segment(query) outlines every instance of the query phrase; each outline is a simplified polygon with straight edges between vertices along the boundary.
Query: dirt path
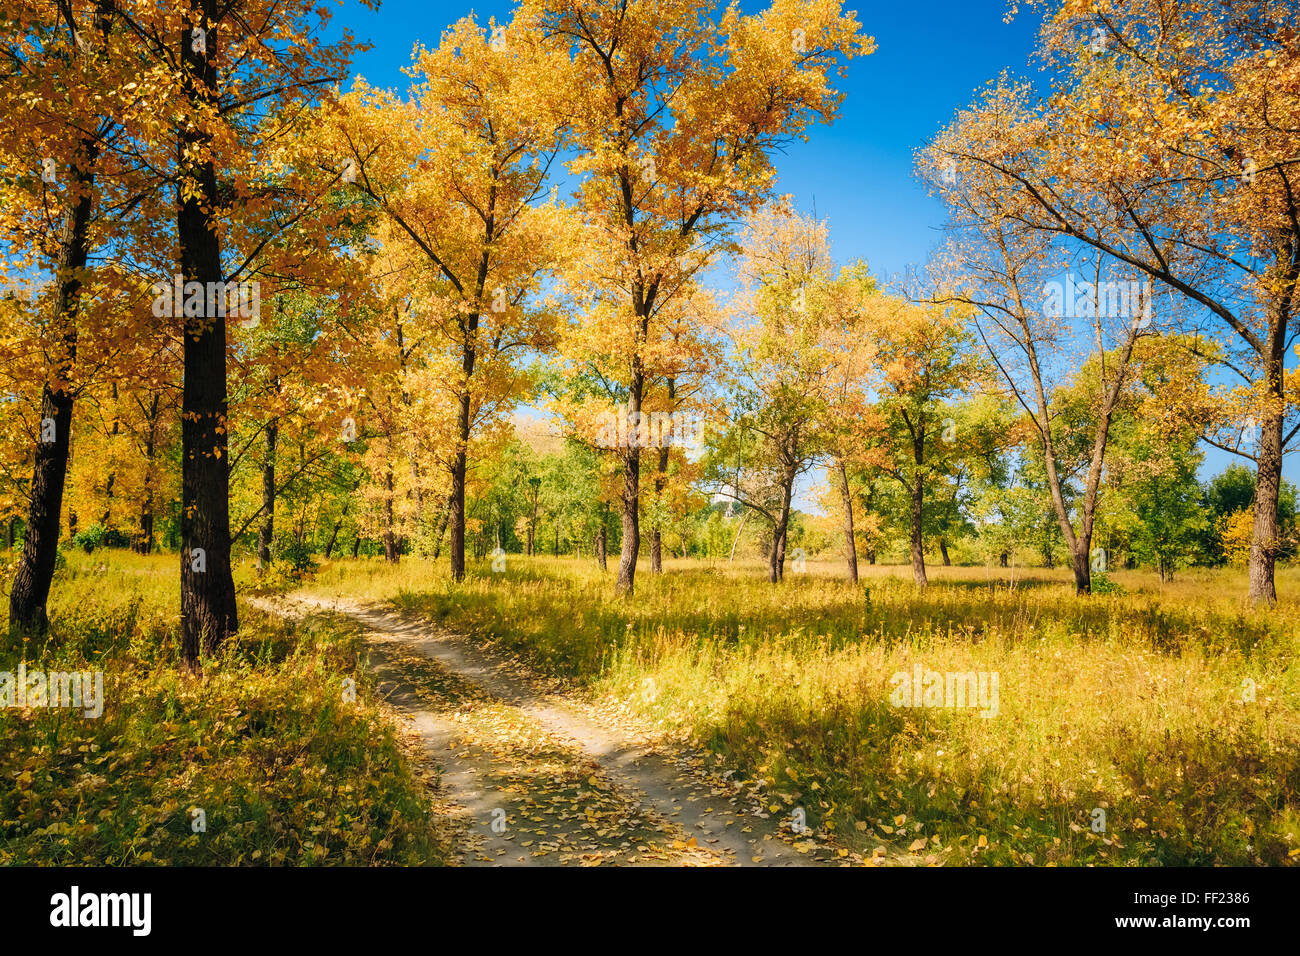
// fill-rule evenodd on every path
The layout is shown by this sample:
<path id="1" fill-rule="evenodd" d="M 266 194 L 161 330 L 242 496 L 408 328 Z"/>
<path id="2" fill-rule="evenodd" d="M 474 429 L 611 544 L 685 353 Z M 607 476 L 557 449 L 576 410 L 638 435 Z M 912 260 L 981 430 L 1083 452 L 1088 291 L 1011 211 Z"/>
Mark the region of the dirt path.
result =
<path id="1" fill-rule="evenodd" d="M 444 629 L 385 609 L 348 602 L 300 598 L 255 602 L 267 610 L 289 615 L 318 610 L 346 615 L 364 628 L 380 693 L 413 726 L 430 760 L 439 767 L 441 795 L 458 809 L 461 862 L 467 865 L 807 865 L 862 862 L 857 854 L 846 855 L 792 829 L 792 817 L 766 813 L 751 793 L 692 771 L 688 762 L 635 742 L 564 697 L 544 691 L 526 675 Z"/>

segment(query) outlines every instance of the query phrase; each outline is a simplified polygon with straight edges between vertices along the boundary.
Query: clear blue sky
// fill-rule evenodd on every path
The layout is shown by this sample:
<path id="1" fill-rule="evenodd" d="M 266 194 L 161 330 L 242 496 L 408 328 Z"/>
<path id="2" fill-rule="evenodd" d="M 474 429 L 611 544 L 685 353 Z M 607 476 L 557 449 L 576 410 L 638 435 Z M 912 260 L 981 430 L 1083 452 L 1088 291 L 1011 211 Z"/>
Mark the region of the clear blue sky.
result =
<path id="1" fill-rule="evenodd" d="M 908 2 L 867 1 L 856 6 L 863 31 L 877 40 L 877 52 L 851 62 L 839 87 L 846 95 L 836 124 L 812 128 L 809 143 L 796 143 L 776 159 L 779 192 L 792 194 L 796 207 L 828 220 L 834 256 L 842 262 L 863 258 L 882 279 L 924 262 L 940 240 L 944 212 L 913 174 L 913 153 L 974 99 L 976 92 L 1005 69 L 1027 77 L 1038 73 L 1030 59 L 1038 23 L 1032 11 L 1024 10 L 1008 25 L 1004 0 L 912 0 Z M 347 26 L 374 48 L 356 59 L 353 70 L 373 85 L 405 89 L 409 82 L 400 69 L 409 64 L 413 45 L 435 46 L 449 23 L 472 12 L 482 21 L 508 18 L 514 5 L 506 0 L 472 3 L 461 0 L 385 0 L 376 12 L 346 0 L 334 23 Z M 1234 457 L 1208 448 L 1202 477 L 1221 471 Z M 815 510 L 806 492 L 819 473 L 803 484 L 797 507 Z M 1300 479 L 1300 464 L 1292 456 L 1285 471 L 1292 482 Z M 759 10 L 760 3 L 748 2 L 744 7 Z"/>

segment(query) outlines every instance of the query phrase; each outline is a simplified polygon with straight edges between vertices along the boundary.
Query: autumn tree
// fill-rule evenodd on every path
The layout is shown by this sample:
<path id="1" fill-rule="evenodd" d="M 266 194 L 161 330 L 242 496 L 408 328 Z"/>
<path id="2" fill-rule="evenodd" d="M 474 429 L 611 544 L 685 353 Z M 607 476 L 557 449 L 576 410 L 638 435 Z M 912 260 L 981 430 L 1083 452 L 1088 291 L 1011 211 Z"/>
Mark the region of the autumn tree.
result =
<path id="1" fill-rule="evenodd" d="M 985 370 L 972 349 L 973 341 L 960 308 L 952 306 L 921 305 L 892 295 L 875 295 L 868 300 L 878 365 L 875 410 L 884 426 L 866 451 L 869 464 L 894 481 L 905 491 L 908 502 L 911 560 L 915 583 L 922 588 L 928 584 L 924 555 L 924 528 L 927 492 L 946 477 L 959 458 L 958 425 L 952 406 L 981 381 Z"/>
<path id="2" fill-rule="evenodd" d="M 754 439 L 749 446 L 757 466 L 767 471 L 776 492 L 775 502 L 744 496 L 740 488 L 732 485 L 730 493 L 772 524 L 772 542 L 769 554 L 769 578 L 774 584 L 783 578 L 785 550 L 795 483 L 827 449 L 829 403 L 839 378 L 831 339 L 838 330 L 839 289 L 824 222 L 791 212 L 785 203 L 761 208 L 749 218 L 743 237 L 739 270 L 742 288 L 738 298 L 733 362 L 735 383 L 730 397 L 734 429 Z M 736 436 L 737 451 L 743 451 L 742 437 Z"/>
<path id="3" fill-rule="evenodd" d="M 454 427 L 443 453 L 450 480 L 449 516 L 451 571 L 456 580 L 464 576 L 465 489 L 471 438 L 477 429 L 498 419 L 528 388 L 516 358 L 530 349 L 546 348 L 549 319 L 530 303 L 547 265 L 554 207 L 540 203 L 550 162 L 559 144 L 554 84 L 564 81 L 566 63 L 543 48 L 518 24 L 481 26 L 469 17 L 451 26 L 436 50 L 417 50 L 413 70 L 419 81 L 408 101 L 361 85 L 344 97 L 321 141 L 322 157 L 391 224 L 386 234 L 390 252 L 420 272 L 416 316 L 435 356 L 425 370 L 452 406 Z"/>
<path id="4" fill-rule="evenodd" d="M 974 326 L 1005 386 L 1033 423 L 1043 458 L 1050 499 L 1071 557 L 1077 594 L 1091 593 L 1092 539 L 1111 428 L 1132 374 L 1133 352 L 1140 336 L 1153 334 L 1155 306 L 1151 283 L 1135 280 L 1133 271 L 1116 269 L 1099 251 L 1080 262 L 1060 253 L 1049 236 L 1011 224 L 987 206 L 981 178 L 972 178 L 965 193 L 961 184 L 944 184 L 944 176 L 935 176 L 952 211 L 953 238 L 946 250 L 947 287 L 938 301 L 961 303 L 970 309 Z M 1067 460 L 1053 403 L 1057 384 L 1064 377 L 1073 377 L 1089 355 L 1098 353 L 1089 440 L 1084 451 L 1082 493 L 1072 497 L 1062 471 L 1074 472 L 1079 463 Z M 929 159 L 941 167 L 948 157 L 941 153 Z"/>
<path id="5" fill-rule="evenodd" d="M 1256 448 L 1230 448 L 1255 461 L 1258 479 L 1250 562 L 1250 598 L 1259 605 L 1275 603 L 1274 569 L 1279 543 L 1276 513 L 1283 458 L 1296 437 L 1295 369 L 1288 366 L 1300 265 L 1300 218 L 1294 188 L 1300 57 L 1290 5 L 1248 0 L 1226 5 L 1213 0 L 1123 0 L 1098 6 L 1090 0 L 1045 0 L 1040 51 L 1058 75 L 1050 95 L 1037 97 L 1029 86 L 1004 79 L 996 83 L 937 140 L 934 148 L 952 162 L 953 176 L 977 182 L 989 209 L 1013 224 L 1102 252 L 1122 270 L 1135 272 L 1188 303 L 1188 328 L 1202 328 L 1223 347 L 1224 367 L 1241 378 L 1236 393 L 1260 427 Z"/>
<path id="6" fill-rule="evenodd" d="M 875 352 L 867 304 L 870 296 L 877 294 L 876 282 L 862 261 L 840 270 L 828 304 L 829 312 L 822 333 L 831 366 L 825 417 L 820 426 L 826 436 L 828 475 L 838 494 L 838 501 L 832 510 L 838 510 L 843 529 L 847 574 L 851 583 L 858 580 L 857 537 L 853 474 L 863 462 L 863 453 L 883 426 L 873 406 L 872 386 L 875 380 Z"/>
<path id="7" fill-rule="evenodd" d="M 0 162 L 6 170 L 0 184 L 0 221 L 12 262 L 0 264 L 6 278 L 31 266 L 50 275 L 50 292 L 37 300 L 48 315 L 38 332 L 42 354 L 40 410 L 36 425 L 24 542 L 10 595 L 10 628 L 42 633 L 48 625 L 46 606 L 55 564 L 78 377 L 77 350 L 88 299 L 95 295 L 89 264 L 92 249 L 105 239 L 93 218 L 103 218 L 105 183 L 99 167 L 107 144 L 133 115 L 134 95 L 122 89 L 122 19 L 112 2 L 61 3 L 17 3 L 6 5 L 6 74 L 0 88 L 0 107 L 7 119 L 0 140 Z"/>
<path id="8" fill-rule="evenodd" d="M 859 37 L 855 15 L 843 12 L 838 0 L 779 0 L 761 13 L 745 16 L 735 6 L 719 12 L 713 3 L 697 0 L 631 4 L 606 0 L 529 0 L 519 17 L 572 59 L 571 171 L 580 181 L 578 204 L 584 249 L 572 259 L 564 275 L 570 296 L 582 303 L 579 337 L 602 336 L 610 345 L 600 372 L 625 390 L 627 415 L 640 415 L 649 381 L 662 374 L 652 366 L 659 302 L 670 298 L 717 254 L 731 222 L 758 206 L 771 190 L 770 151 L 803 134 L 813 121 L 834 119 L 840 98 L 830 86 L 830 74 L 848 58 L 872 49 L 872 41 Z M 622 548 L 615 591 L 631 594 L 640 546 L 641 448 L 635 443 L 622 448 Z"/>

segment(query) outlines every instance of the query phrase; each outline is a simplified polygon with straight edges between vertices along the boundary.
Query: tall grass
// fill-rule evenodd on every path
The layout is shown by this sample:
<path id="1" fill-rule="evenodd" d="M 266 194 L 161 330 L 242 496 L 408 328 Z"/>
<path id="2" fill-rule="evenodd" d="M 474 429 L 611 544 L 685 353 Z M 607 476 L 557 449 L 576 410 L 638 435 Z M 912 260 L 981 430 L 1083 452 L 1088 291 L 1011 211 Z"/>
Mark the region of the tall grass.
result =
<path id="1" fill-rule="evenodd" d="M 49 637 L 37 642 L 8 639 L 0 648 L 0 670 L 60 670 L 103 671 L 106 707 L 98 720 L 63 708 L 0 709 L 0 864 L 319 864 L 438 863 L 448 851 L 424 783 L 413 774 L 390 720 L 373 704 L 362 666 L 364 643 L 355 629 L 322 617 L 289 624 L 242 606 L 243 630 L 218 659 L 206 662 L 202 677 L 178 668 L 178 568 L 175 556 L 145 557 L 101 550 L 92 555 L 72 554 L 55 579 Z M 344 679 L 357 681 L 357 703 L 344 701 Z"/>
<path id="2" fill-rule="evenodd" d="M 938 569 L 931 588 L 919 592 L 903 576 L 907 569 L 871 567 L 857 588 L 840 579 L 836 565 L 815 563 L 774 588 L 758 566 L 670 562 L 665 576 L 639 575 L 636 596 L 629 602 L 612 597 L 612 577 L 579 560 L 510 558 L 502 575 L 479 565 L 461 585 L 446 580 L 444 567 L 421 563 L 338 562 L 324 569 L 308 590 L 391 601 L 525 658 L 597 698 L 610 698 L 662 733 L 713 749 L 748 779 L 761 780 L 778 810 L 796 806 L 850 842 L 882 837 L 910 848 L 919 839 L 946 862 L 1054 864 L 1280 864 L 1300 858 L 1300 620 L 1296 569 L 1280 573 L 1281 607 L 1254 612 L 1244 605 L 1245 578 L 1236 571 L 1197 571 L 1167 585 L 1140 571 L 1114 574 L 1124 593 L 1077 599 L 1066 572 Z M 997 672 L 1000 700 L 995 718 L 970 710 L 894 707 L 890 678 L 920 663 L 926 671 Z"/>

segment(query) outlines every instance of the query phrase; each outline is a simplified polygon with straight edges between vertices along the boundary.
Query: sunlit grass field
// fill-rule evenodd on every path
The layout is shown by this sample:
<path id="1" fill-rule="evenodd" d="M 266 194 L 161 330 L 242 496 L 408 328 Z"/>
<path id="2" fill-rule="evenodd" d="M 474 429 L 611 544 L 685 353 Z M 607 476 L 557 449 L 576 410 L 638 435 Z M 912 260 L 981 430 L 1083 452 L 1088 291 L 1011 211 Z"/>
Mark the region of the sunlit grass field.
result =
<path id="1" fill-rule="evenodd" d="M 14 672 L 22 659 L 31 670 L 102 670 L 106 705 L 99 720 L 58 708 L 0 709 L 0 865 L 167 865 L 439 863 L 448 851 L 424 782 L 415 777 L 388 718 L 370 704 L 363 667 L 364 645 L 356 629 L 323 618 L 292 625 L 242 605 L 242 632 L 218 660 L 207 661 L 202 680 L 178 668 L 179 565 L 176 555 L 141 557 L 122 550 L 70 553 L 55 579 L 50 608 L 51 632 L 40 644 L 5 642 L 0 652 L 0 670 Z M 357 703 L 344 701 L 343 681 L 357 680 Z"/>
<path id="2" fill-rule="evenodd" d="M 1242 571 L 1186 571 L 1170 584 L 1142 571 L 1112 574 L 1124 592 L 1077 599 L 1066 571 L 957 567 L 932 569 L 932 587 L 919 593 L 904 567 L 867 566 L 859 586 L 848 585 L 838 562 L 815 562 L 774 588 L 758 562 L 669 561 L 662 577 L 641 568 L 633 600 L 614 599 L 611 575 L 583 559 L 509 557 L 501 574 L 480 562 L 461 585 L 448 581 L 445 562 L 349 560 L 326 562 L 302 592 L 392 603 L 513 654 L 652 732 L 711 752 L 743 781 L 760 780 L 775 815 L 802 806 L 810 823 L 863 850 L 879 842 L 947 864 L 1285 864 L 1300 861 L 1300 605 L 1300 569 L 1279 571 L 1280 607 L 1259 613 L 1245 606 Z M 0 863 L 439 863 L 448 853 L 445 834 L 385 715 L 368 704 L 364 645 L 353 627 L 317 616 L 292 625 L 242 606 L 242 636 L 198 680 L 177 668 L 177 557 L 102 551 L 70 554 L 54 585 L 51 637 L 38 645 L 5 644 L 0 668 L 102 669 L 108 703 L 103 719 L 90 720 L 58 710 L 0 710 Z M 903 708 L 891 701 L 891 677 L 919 665 L 924 671 L 997 673 L 997 715 L 971 707 Z M 246 566 L 238 574 L 244 592 L 268 585 Z M 355 678 L 361 703 L 344 703 L 342 686 Z M 193 832 L 195 808 L 205 811 L 207 830 Z"/>
<path id="3" fill-rule="evenodd" d="M 760 779 L 778 811 L 803 806 L 810 821 L 861 847 L 880 839 L 949 864 L 1287 864 L 1300 860 L 1300 570 L 1279 568 L 1280 606 L 1258 613 L 1246 607 L 1244 572 L 1194 569 L 1163 585 L 1153 573 L 1120 571 L 1111 575 L 1124 592 L 1077 599 L 1067 572 L 976 567 L 934 568 L 929 590 L 915 590 L 906 567 L 868 566 L 858 587 L 846 583 L 840 563 L 809 561 L 806 571 L 772 587 L 758 563 L 670 561 L 661 577 L 641 567 L 632 601 L 612 597 L 612 575 L 583 560 L 510 556 L 501 574 L 480 563 L 459 586 L 447 580 L 445 562 L 338 561 L 324 566 L 306 592 L 387 601 L 511 652 L 596 699 L 616 703 L 659 732 L 716 752 L 744 779 Z M 904 708 L 891 703 L 891 677 L 920 664 L 924 671 L 997 673 L 997 716 L 984 717 L 975 708 Z"/>

